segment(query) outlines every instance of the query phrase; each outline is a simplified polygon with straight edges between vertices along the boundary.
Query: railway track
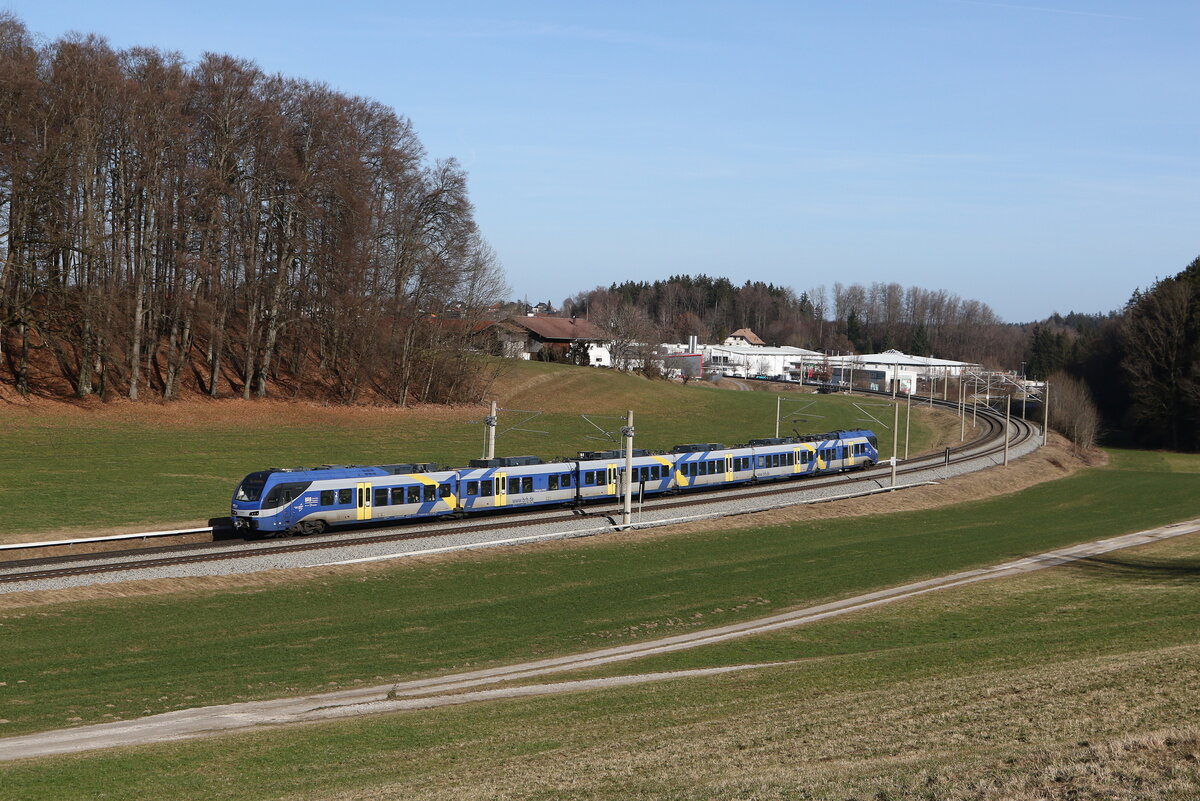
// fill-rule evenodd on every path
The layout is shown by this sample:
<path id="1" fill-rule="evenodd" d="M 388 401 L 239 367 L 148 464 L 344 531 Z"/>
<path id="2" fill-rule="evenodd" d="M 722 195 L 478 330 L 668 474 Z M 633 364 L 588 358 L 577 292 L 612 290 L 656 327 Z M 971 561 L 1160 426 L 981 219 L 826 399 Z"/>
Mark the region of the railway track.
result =
<path id="1" fill-rule="evenodd" d="M 502 531 L 518 536 L 521 531 L 545 524 L 577 520 L 581 516 L 601 521 L 607 519 L 615 529 L 620 510 L 610 502 L 572 510 L 532 510 L 524 514 L 488 515 L 465 521 L 395 525 L 373 531 L 360 529 L 348 533 L 328 534 L 312 538 L 268 542 L 231 540 L 11 561 L 0 565 L 0 584 L 19 589 L 16 585 L 72 577 L 140 571 L 209 562 L 221 562 L 390 543 L 432 537 Z M 702 510 L 705 506 L 737 500 L 748 501 L 778 499 L 816 487 L 845 487 L 848 492 L 871 483 L 882 489 L 892 476 L 890 464 L 880 464 L 868 470 L 809 479 L 777 481 L 714 491 L 698 491 L 672 496 L 658 496 L 645 502 L 645 510 L 659 511 L 679 509 Z M 915 457 L 897 466 L 896 475 L 911 479 L 936 468 L 995 457 L 1004 451 L 1004 416 L 981 406 L 978 417 L 983 427 L 976 437 L 944 452 Z M 1009 440 L 1010 447 L 1018 446 L 1037 433 L 1037 429 L 1025 421 L 1013 417 Z M 933 400 L 932 404 L 955 408 L 955 404 Z"/>

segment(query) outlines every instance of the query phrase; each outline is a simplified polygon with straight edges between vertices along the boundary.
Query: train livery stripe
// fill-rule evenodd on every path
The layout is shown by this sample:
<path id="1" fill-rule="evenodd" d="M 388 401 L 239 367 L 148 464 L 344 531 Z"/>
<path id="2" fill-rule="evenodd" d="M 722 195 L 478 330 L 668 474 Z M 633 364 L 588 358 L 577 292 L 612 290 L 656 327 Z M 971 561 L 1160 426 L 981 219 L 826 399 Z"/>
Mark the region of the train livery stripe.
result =
<path id="1" fill-rule="evenodd" d="M 409 474 L 404 477 L 419 482 L 419 483 L 440 488 L 441 484 L 438 480 L 419 474 Z M 439 501 L 445 501 L 450 508 L 457 508 L 457 498 L 452 491 L 451 494 L 443 498 L 439 495 L 435 495 L 434 508 Z"/>
<path id="2" fill-rule="evenodd" d="M 671 459 L 657 455 L 653 455 L 652 458 L 667 468 L 665 475 L 668 476 L 673 472 L 676 483 L 681 487 L 686 487 L 689 485 L 687 476 L 677 469 L 675 464 Z"/>

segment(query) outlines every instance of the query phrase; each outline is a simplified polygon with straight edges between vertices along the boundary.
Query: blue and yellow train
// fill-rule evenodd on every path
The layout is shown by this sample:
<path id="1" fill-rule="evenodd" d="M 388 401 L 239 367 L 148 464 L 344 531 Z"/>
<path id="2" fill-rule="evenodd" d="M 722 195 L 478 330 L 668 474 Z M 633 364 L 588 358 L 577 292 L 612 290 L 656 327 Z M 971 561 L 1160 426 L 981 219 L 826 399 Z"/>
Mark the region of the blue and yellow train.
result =
<path id="1" fill-rule="evenodd" d="M 230 512 L 236 530 L 250 535 L 315 534 L 332 527 L 372 521 L 403 520 L 527 508 L 544 505 L 572 505 L 619 498 L 625 491 L 625 457 L 622 451 L 589 451 L 569 460 L 545 462 L 535 457 L 511 457 L 472 461 L 468 467 L 437 470 L 431 463 L 411 463 L 370 466 L 326 466 L 310 469 L 272 469 L 251 473 L 236 487 Z M 730 448 L 714 443 L 679 445 L 666 454 L 635 449 L 631 467 L 634 492 L 649 495 L 801 477 L 869 467 L 878 462 L 878 440 L 871 430 L 853 430 L 806 436 L 762 439 Z"/>

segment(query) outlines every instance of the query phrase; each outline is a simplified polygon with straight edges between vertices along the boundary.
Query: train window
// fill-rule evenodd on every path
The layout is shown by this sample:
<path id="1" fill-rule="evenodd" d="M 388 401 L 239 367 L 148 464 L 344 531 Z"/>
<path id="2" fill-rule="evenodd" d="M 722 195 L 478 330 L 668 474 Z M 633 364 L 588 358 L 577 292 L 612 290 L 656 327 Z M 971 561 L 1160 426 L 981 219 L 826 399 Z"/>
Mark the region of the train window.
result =
<path id="1" fill-rule="evenodd" d="M 451 485 L 447 484 L 441 484 L 438 489 L 440 498 L 446 498 L 452 496 L 452 490 Z"/>
<path id="2" fill-rule="evenodd" d="M 437 487 L 430 485 L 425 485 L 423 488 L 423 493 L 424 501 L 428 502 L 431 501 L 435 501 L 437 497 Z"/>
<path id="3" fill-rule="evenodd" d="M 467 495 L 477 495 L 479 488 L 479 482 L 475 481 L 467 481 Z"/>
<path id="4" fill-rule="evenodd" d="M 344 505 L 352 503 L 352 490 L 347 488 L 338 490 L 338 498 L 337 502 L 342 505 Z"/>
<path id="5" fill-rule="evenodd" d="M 320 496 L 320 504 L 323 506 L 328 506 L 334 504 L 335 492 L 331 490 L 327 490 L 325 491 L 321 491 Z"/>
<path id="6" fill-rule="evenodd" d="M 558 490 L 559 475 L 549 475 L 548 478 L 548 490 Z"/>
<path id="7" fill-rule="evenodd" d="M 495 494 L 500 495 L 504 494 L 504 478 L 494 478 L 494 486 Z"/>
<path id="8" fill-rule="evenodd" d="M 516 494 L 521 491 L 520 486 L 521 482 L 520 478 L 510 478 L 509 481 L 508 492 L 511 494 Z"/>
<path id="9" fill-rule="evenodd" d="M 521 492 L 533 492 L 533 477 L 528 476 L 521 478 Z"/>
<path id="10" fill-rule="evenodd" d="M 765 467 L 765 457 L 760 454 L 757 458 L 757 467 L 761 469 Z"/>
<path id="11" fill-rule="evenodd" d="M 571 486 L 572 482 L 572 474 L 563 474 L 561 477 L 560 485 L 565 488 Z"/>
<path id="12" fill-rule="evenodd" d="M 407 503 L 411 504 L 420 503 L 421 501 L 421 488 L 418 486 L 409 486 L 407 489 Z"/>
<path id="13" fill-rule="evenodd" d="M 707 475 L 707 462 L 698 462 L 698 475 Z"/>
<path id="14" fill-rule="evenodd" d="M 374 505 L 376 507 L 389 505 L 389 488 L 378 488 L 374 490 Z"/>
<path id="15" fill-rule="evenodd" d="M 395 487 L 391 489 L 391 505 L 400 505 L 404 503 L 405 497 L 405 487 Z"/>
<path id="16" fill-rule="evenodd" d="M 479 487 L 481 497 L 489 497 L 492 495 L 493 483 L 493 479 L 480 480 Z"/>

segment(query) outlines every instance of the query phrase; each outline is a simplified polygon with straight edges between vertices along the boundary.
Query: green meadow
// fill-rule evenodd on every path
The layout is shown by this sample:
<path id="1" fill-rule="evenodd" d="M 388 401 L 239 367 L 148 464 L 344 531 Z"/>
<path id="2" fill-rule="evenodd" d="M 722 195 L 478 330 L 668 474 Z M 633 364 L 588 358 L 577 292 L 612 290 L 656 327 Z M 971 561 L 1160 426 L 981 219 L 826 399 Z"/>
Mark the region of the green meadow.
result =
<path id="1" fill-rule="evenodd" d="M 717 677 L 391 715 L 164 745 L 0 765 L 0 798 L 680 798 L 830 799 L 1193 798 L 1200 792 L 1195 714 L 1200 705 L 1200 537 L 1192 536 L 1032 574 L 951 590 L 807 626 L 560 678 L 777 661 L 783 665 Z M 143 714 L 178 707 L 371 683 L 563 653 L 705 627 L 1197 515 L 1198 459 L 1118 451 L 1110 465 L 1010 496 L 943 510 L 784 527 L 668 537 L 617 546 L 599 539 L 569 547 L 522 553 L 496 552 L 434 565 L 400 565 L 379 573 L 233 592 L 32 607 L 0 615 L 7 662 L 0 713 L 6 734 Z"/>
<path id="2" fill-rule="evenodd" d="M 346 408 L 237 400 L 160 406 L 119 403 L 100 408 L 0 408 L 0 541 L 23 541 L 45 532 L 125 529 L 134 531 L 198 523 L 228 514 L 229 499 L 238 481 L 249 472 L 270 467 L 417 462 L 459 465 L 482 455 L 485 407 L 441 408 Z M 685 386 L 598 369 L 529 362 L 507 362 L 494 388 L 503 408 L 497 452 L 502 455 L 528 454 L 548 458 L 574 456 L 577 451 L 617 447 L 626 410 L 635 411 L 636 446 L 662 450 L 683 442 L 741 442 L 775 433 L 776 402 L 774 393 L 720 390 L 704 385 Z M 881 448 L 890 455 L 891 435 L 854 404 L 891 426 L 891 416 L 884 400 L 813 395 L 785 391 L 783 433 L 807 433 L 870 426 L 881 436 Z M 914 414 L 909 451 L 917 454 L 929 444 L 933 432 L 924 415 Z"/>

